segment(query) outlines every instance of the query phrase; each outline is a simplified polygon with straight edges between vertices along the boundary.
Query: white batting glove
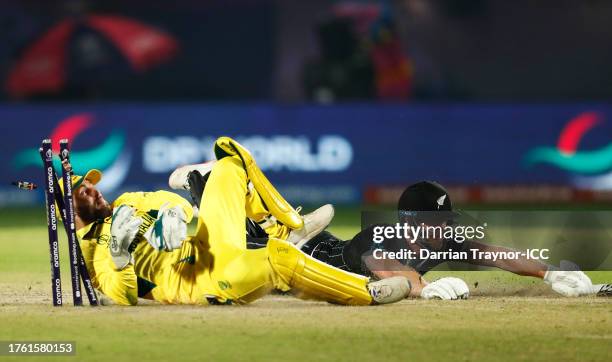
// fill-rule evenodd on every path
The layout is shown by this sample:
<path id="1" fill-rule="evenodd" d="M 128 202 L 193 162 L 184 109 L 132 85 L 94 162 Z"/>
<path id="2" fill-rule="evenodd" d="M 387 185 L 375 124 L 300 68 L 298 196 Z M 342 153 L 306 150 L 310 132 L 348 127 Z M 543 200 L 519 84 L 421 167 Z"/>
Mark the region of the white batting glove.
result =
<path id="1" fill-rule="evenodd" d="M 167 204 L 162 206 L 158 212 L 158 217 L 154 224 L 144 235 L 150 245 L 157 250 L 171 251 L 180 248 L 183 242 L 187 237 L 187 218 L 185 212 L 179 207 L 177 206 L 169 208 Z"/>
<path id="2" fill-rule="evenodd" d="M 420 296 L 425 299 L 439 299 L 446 300 L 467 299 L 469 296 L 469 289 L 466 283 L 461 279 L 454 277 L 445 277 L 430 283 L 423 288 Z"/>
<path id="3" fill-rule="evenodd" d="M 120 270 L 124 268 L 131 262 L 133 263 L 133 260 L 129 250 L 130 245 L 138 233 L 139 227 L 143 220 L 134 216 L 135 210 L 131 207 L 124 204 L 113 210 L 111 225 L 111 235 L 110 250 L 111 256 L 116 268 Z"/>
<path id="4" fill-rule="evenodd" d="M 577 270 L 569 270 L 569 271 L 549 269 L 544 276 L 544 282 L 550 285 L 555 292 L 567 297 L 574 297 L 591 294 L 593 293 L 593 286 L 591 280 L 584 272 Z"/>

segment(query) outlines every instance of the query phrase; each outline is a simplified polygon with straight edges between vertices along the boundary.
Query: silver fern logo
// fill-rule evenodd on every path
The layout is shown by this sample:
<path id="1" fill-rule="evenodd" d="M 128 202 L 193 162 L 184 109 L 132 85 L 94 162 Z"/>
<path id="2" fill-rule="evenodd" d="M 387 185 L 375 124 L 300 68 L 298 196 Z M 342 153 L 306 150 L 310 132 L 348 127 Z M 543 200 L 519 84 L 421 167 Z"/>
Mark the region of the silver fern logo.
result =
<path id="1" fill-rule="evenodd" d="M 444 204 L 445 200 L 447 196 L 445 193 L 444 195 L 443 195 L 437 199 L 438 209 L 439 210 Z"/>

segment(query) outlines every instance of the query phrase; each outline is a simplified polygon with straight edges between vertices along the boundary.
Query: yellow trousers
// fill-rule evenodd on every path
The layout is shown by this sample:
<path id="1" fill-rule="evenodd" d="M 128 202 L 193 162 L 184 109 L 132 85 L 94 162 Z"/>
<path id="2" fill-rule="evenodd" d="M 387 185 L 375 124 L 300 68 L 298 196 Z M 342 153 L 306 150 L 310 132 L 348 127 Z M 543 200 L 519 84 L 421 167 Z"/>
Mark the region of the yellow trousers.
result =
<path id="1" fill-rule="evenodd" d="M 202 197 L 197 229 L 195 238 L 201 242 L 200 248 L 202 259 L 208 266 L 209 275 L 203 277 L 201 285 L 206 287 L 201 291 L 205 294 L 213 292 L 222 303 L 228 300 L 239 303 L 248 303 L 276 288 L 286 290 L 290 288 L 275 277 L 269 262 L 266 248 L 248 250 L 246 246 L 245 219 L 247 217 L 257 220 L 268 214 L 255 190 L 247 190 L 248 180 L 240 160 L 236 157 L 225 157 L 217 162 L 210 175 Z"/>

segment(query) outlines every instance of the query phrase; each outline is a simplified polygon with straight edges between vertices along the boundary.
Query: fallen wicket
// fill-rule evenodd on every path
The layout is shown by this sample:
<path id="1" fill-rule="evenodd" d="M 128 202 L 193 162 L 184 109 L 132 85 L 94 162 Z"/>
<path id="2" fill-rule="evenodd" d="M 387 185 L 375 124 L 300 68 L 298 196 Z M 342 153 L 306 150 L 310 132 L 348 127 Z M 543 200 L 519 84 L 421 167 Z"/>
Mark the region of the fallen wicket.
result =
<path id="1" fill-rule="evenodd" d="M 80 283 L 82 278 L 89 302 L 93 306 L 98 305 L 97 297 L 82 255 L 76 234 L 74 207 L 72 199 L 72 184 L 71 180 L 72 170 L 69 166 L 69 155 L 68 140 L 60 140 L 60 159 L 62 163 L 62 180 L 64 187 L 64 194 L 62 195 L 59 185 L 59 181 L 53 167 L 53 158 L 52 143 L 50 139 L 44 139 L 39 150 L 43 162 L 45 173 L 45 194 L 51 263 L 53 306 L 59 306 L 63 305 L 60 272 L 59 245 L 57 231 L 57 223 L 58 211 L 62 216 L 62 220 L 68 238 L 73 301 L 74 306 L 82 305 L 81 285 Z"/>

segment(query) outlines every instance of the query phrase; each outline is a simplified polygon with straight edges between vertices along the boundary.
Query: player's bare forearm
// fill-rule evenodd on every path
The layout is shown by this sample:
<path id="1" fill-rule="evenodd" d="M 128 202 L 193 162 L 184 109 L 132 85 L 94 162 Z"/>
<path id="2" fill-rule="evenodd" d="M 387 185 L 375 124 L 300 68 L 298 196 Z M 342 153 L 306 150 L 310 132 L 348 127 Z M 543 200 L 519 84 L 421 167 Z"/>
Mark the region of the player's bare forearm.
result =
<path id="1" fill-rule="evenodd" d="M 470 260 L 470 263 L 477 265 L 495 267 L 523 276 L 530 276 L 539 278 L 543 278 L 548 268 L 547 265 L 536 260 L 528 259 L 522 256 L 515 259 L 499 259 L 495 260 L 475 259 Z M 471 241 L 467 247 L 469 249 L 477 249 L 483 252 L 509 252 L 514 250 L 506 247 L 491 245 L 473 241 Z"/>
<path id="2" fill-rule="evenodd" d="M 411 285 L 411 289 L 409 297 L 419 297 L 423 288 L 428 284 L 415 270 L 400 263 L 395 260 L 382 260 L 376 259 L 371 256 L 367 256 L 364 261 L 370 271 L 379 279 L 383 279 L 397 276 L 401 276 L 407 278 Z"/>

